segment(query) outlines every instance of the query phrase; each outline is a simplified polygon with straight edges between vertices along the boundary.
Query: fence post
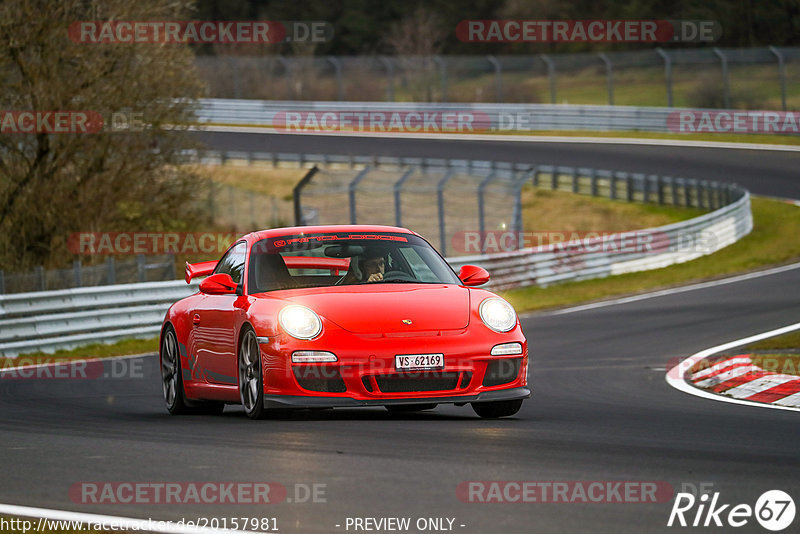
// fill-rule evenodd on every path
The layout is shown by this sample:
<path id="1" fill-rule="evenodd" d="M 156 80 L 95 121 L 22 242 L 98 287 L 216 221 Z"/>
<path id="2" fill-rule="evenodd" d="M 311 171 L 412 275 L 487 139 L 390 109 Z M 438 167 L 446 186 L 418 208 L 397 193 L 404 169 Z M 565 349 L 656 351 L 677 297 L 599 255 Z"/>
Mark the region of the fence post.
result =
<path id="1" fill-rule="evenodd" d="M 496 103 L 503 103 L 503 94 L 502 71 L 502 67 L 499 61 L 492 55 L 488 55 L 487 60 L 491 63 L 494 68 L 495 72 L 496 98 Z"/>
<path id="2" fill-rule="evenodd" d="M 306 174 L 293 189 L 294 212 L 295 218 L 295 226 L 304 226 L 304 221 L 302 216 L 301 195 L 302 189 L 308 184 L 319 169 L 314 165 Z"/>
<path id="3" fill-rule="evenodd" d="M 778 62 L 779 74 L 779 79 L 781 87 L 781 94 L 782 110 L 785 111 L 787 110 L 786 96 L 786 82 L 785 65 L 784 58 L 780 51 L 774 46 L 770 46 L 769 48 L 772 53 L 776 56 Z"/>
<path id="4" fill-rule="evenodd" d="M 481 250 L 482 254 L 484 252 L 485 236 L 484 237 L 485 227 L 485 202 L 484 195 L 485 189 L 495 176 L 495 171 L 491 171 L 480 183 L 477 190 L 478 202 L 478 212 L 479 234 L 482 243 Z"/>
<path id="5" fill-rule="evenodd" d="M 4 270 L 0 269 L 0 294 L 5 294 L 5 279 Z"/>
<path id="6" fill-rule="evenodd" d="M 146 282 L 147 280 L 146 269 L 145 256 L 142 254 L 138 254 L 136 257 L 137 268 L 138 282 Z"/>
<path id="7" fill-rule="evenodd" d="M 598 54 L 600 58 L 604 63 L 606 68 L 607 81 L 608 99 L 608 105 L 612 106 L 614 105 L 613 98 L 613 66 L 611 61 L 606 54 L 602 52 Z"/>
<path id="8" fill-rule="evenodd" d="M 656 176 L 657 192 L 657 200 L 659 205 L 664 205 L 665 201 L 664 194 L 664 180 L 662 176 L 658 175 Z"/>
<path id="9" fill-rule="evenodd" d="M 595 197 L 598 196 L 598 180 L 597 173 L 596 169 L 592 168 L 590 174 L 590 184 L 591 196 Z"/>
<path id="10" fill-rule="evenodd" d="M 707 190 L 705 181 L 702 181 L 697 184 L 698 207 L 702 209 L 706 209 L 706 198 Z"/>
<path id="11" fill-rule="evenodd" d="M 238 56 L 227 56 L 228 62 L 231 65 L 232 75 L 234 86 L 234 99 L 241 99 L 240 72 L 239 74 Z"/>
<path id="12" fill-rule="evenodd" d="M 37 265 L 34 270 L 37 280 L 37 286 L 40 292 L 46 290 L 46 285 L 45 272 L 42 265 Z"/>
<path id="13" fill-rule="evenodd" d="M 669 55 L 661 48 L 659 47 L 654 50 L 664 59 L 665 80 L 667 95 L 667 107 L 673 107 L 673 91 L 672 68 L 672 61 Z"/>
<path id="14" fill-rule="evenodd" d="M 440 77 L 441 102 L 447 102 L 447 65 L 445 60 L 441 56 L 435 55 L 437 56 L 433 56 L 433 60 L 439 67 Z"/>
<path id="15" fill-rule="evenodd" d="M 618 195 L 617 192 L 617 173 L 613 171 L 610 174 L 610 187 L 609 196 L 611 200 L 616 200 Z"/>
<path id="16" fill-rule="evenodd" d="M 572 185 L 571 183 L 572 193 L 578 194 L 579 190 L 578 177 L 578 172 L 577 168 L 573 168 L 572 174 L 571 177 Z"/>
<path id="17" fill-rule="evenodd" d="M 78 258 L 73 261 L 74 286 L 75 287 L 82 287 L 82 279 L 81 262 Z"/>
<path id="18" fill-rule="evenodd" d="M 724 106 L 727 110 L 731 108 L 731 102 L 729 78 L 728 65 L 727 58 L 723 52 L 718 47 L 714 47 L 713 50 L 716 55 L 720 58 L 723 81 L 723 98 Z"/>
<path id="19" fill-rule="evenodd" d="M 440 250 L 443 257 L 447 256 L 446 247 L 445 214 L 444 211 L 444 189 L 448 181 L 456 174 L 451 168 L 446 173 L 444 177 L 437 183 L 437 194 L 438 214 L 440 234 Z"/>
<path id="20" fill-rule="evenodd" d="M 238 231 L 239 227 L 236 220 L 236 212 L 237 214 L 235 199 L 235 191 L 233 187 L 229 185 L 228 188 L 229 210 L 229 214 L 232 224 Z"/>
<path id="21" fill-rule="evenodd" d="M 112 285 L 116 283 L 115 261 L 113 257 L 109 256 L 106 261 L 107 273 L 107 284 Z"/>
<path id="22" fill-rule="evenodd" d="M 396 226 L 401 227 L 402 225 L 402 213 L 401 196 L 402 188 L 405 183 L 411 176 L 417 167 L 412 166 L 404 172 L 400 179 L 396 181 L 393 186 L 394 194 L 394 198 L 395 216 Z"/>
<path id="23" fill-rule="evenodd" d="M 551 104 L 556 104 L 556 76 L 555 67 L 553 61 L 545 54 L 540 54 L 539 56 L 546 65 L 548 73 L 551 100 Z"/>
<path id="24" fill-rule="evenodd" d="M 629 173 L 625 173 L 626 189 L 626 198 L 628 202 L 633 202 L 634 198 L 633 183 L 633 177 Z"/>
<path id="25" fill-rule="evenodd" d="M 678 200 L 677 185 L 676 180 L 672 177 L 665 177 L 665 179 L 669 185 L 671 192 L 671 204 L 674 206 L 678 206 Z"/>
<path id="26" fill-rule="evenodd" d="M 349 208 L 350 216 L 350 224 L 357 225 L 356 200 L 356 190 L 358 185 L 366 176 L 370 171 L 372 167 L 368 165 L 360 172 L 357 175 L 348 185 Z"/>
<path id="27" fill-rule="evenodd" d="M 521 236 L 523 229 L 522 204 L 521 199 L 521 191 L 531 174 L 535 175 L 537 171 L 536 166 L 523 173 L 521 178 L 517 179 L 514 184 L 514 202 L 512 212 L 512 231 L 517 232 L 517 241 L 515 249 L 518 249 L 521 241 Z"/>
<path id="28" fill-rule="evenodd" d="M 337 89 L 337 100 L 341 102 L 344 98 L 343 80 L 341 62 L 334 56 L 327 56 L 327 60 L 333 65 L 336 79 Z"/>
<path id="29" fill-rule="evenodd" d="M 379 56 L 378 60 L 379 59 L 384 66 L 386 70 L 387 74 L 387 101 L 392 102 L 394 101 L 394 85 L 393 81 L 394 75 L 394 66 L 390 58 L 388 58 L 385 56 Z"/>
<path id="30" fill-rule="evenodd" d="M 211 221 L 215 223 L 215 198 L 214 191 L 215 185 L 212 179 L 208 177 L 208 186 L 209 190 L 208 201 L 208 210 Z"/>
<path id="31" fill-rule="evenodd" d="M 291 70 L 290 67 L 289 60 L 283 56 L 279 55 L 276 59 L 284 68 L 284 74 L 286 82 L 287 94 L 287 100 L 294 100 L 293 93 Z"/>

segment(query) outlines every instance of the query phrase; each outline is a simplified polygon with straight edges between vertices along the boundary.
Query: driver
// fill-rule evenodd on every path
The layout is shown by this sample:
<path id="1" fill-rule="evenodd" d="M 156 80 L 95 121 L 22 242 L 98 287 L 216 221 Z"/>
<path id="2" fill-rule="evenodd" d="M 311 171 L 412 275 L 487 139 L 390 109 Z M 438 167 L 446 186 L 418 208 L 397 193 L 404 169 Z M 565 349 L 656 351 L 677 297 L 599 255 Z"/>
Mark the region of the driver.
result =
<path id="1" fill-rule="evenodd" d="M 362 255 L 351 257 L 350 265 L 348 271 L 345 275 L 337 284 L 350 284 L 362 282 L 375 282 L 382 281 L 384 276 L 386 260 L 380 251 L 376 250 L 368 250 Z"/>

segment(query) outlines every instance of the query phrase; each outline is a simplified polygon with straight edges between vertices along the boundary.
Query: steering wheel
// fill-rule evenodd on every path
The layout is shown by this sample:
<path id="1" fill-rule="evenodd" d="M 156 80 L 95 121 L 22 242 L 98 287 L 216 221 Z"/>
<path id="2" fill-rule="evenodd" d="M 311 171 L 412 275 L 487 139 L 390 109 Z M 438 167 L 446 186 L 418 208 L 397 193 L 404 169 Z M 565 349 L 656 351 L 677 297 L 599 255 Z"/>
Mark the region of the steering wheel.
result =
<path id="1" fill-rule="evenodd" d="M 393 270 L 385 273 L 383 277 L 383 281 L 396 281 L 394 280 L 403 281 L 408 281 L 413 282 L 417 280 L 414 277 L 407 273 L 403 271 L 397 270 Z"/>

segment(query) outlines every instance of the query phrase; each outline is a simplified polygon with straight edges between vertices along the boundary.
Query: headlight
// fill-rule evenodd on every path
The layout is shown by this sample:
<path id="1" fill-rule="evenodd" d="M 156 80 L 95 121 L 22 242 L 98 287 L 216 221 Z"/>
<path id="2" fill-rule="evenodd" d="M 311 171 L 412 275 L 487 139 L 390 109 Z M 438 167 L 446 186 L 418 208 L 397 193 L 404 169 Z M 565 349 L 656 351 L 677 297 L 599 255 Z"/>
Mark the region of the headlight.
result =
<path id="1" fill-rule="evenodd" d="M 504 300 L 498 297 L 491 297 L 486 299 L 480 304 L 479 311 L 480 316 L 485 325 L 494 331 L 502 333 L 510 331 L 516 324 L 516 313 L 512 306 Z"/>
<path id="2" fill-rule="evenodd" d="M 279 323 L 284 330 L 290 335 L 296 338 L 306 340 L 314 338 L 321 332 L 322 326 L 319 316 L 313 311 L 305 306 L 297 305 L 289 305 L 282 309 L 279 314 Z"/>

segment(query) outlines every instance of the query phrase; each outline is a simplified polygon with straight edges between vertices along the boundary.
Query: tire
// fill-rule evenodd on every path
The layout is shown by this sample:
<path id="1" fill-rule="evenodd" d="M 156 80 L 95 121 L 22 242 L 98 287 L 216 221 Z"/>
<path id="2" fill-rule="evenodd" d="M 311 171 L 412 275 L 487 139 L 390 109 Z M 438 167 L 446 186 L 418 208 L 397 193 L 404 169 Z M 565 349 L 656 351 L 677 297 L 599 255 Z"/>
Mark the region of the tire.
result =
<path id="1" fill-rule="evenodd" d="M 385 408 L 391 413 L 407 413 L 427 410 L 431 410 L 437 407 L 437 404 L 406 404 L 386 405 Z"/>
<path id="2" fill-rule="evenodd" d="M 263 381 L 260 348 L 255 333 L 252 329 L 247 326 L 238 350 L 238 379 L 240 398 L 246 414 L 250 419 L 261 419 L 265 417 L 267 412 L 264 407 L 263 390 Z"/>
<path id="3" fill-rule="evenodd" d="M 173 415 L 190 414 L 198 414 L 217 415 L 222 413 L 224 409 L 224 403 L 211 401 L 192 401 L 186 398 L 182 376 L 182 366 L 175 331 L 170 324 L 165 330 L 160 349 L 160 357 L 162 381 L 162 389 L 168 412 Z"/>
<path id="4" fill-rule="evenodd" d="M 514 400 L 487 402 L 477 402 L 471 403 L 472 407 L 476 414 L 482 418 L 496 418 L 512 416 L 516 414 L 520 410 L 523 400 L 522 398 Z"/>
<path id="5" fill-rule="evenodd" d="M 186 401 L 183 387 L 182 370 L 176 337 L 174 329 L 171 325 L 165 329 L 160 348 L 160 358 L 162 382 L 162 389 L 164 396 L 166 406 L 169 413 L 173 415 L 186 414 L 189 410 Z"/>

